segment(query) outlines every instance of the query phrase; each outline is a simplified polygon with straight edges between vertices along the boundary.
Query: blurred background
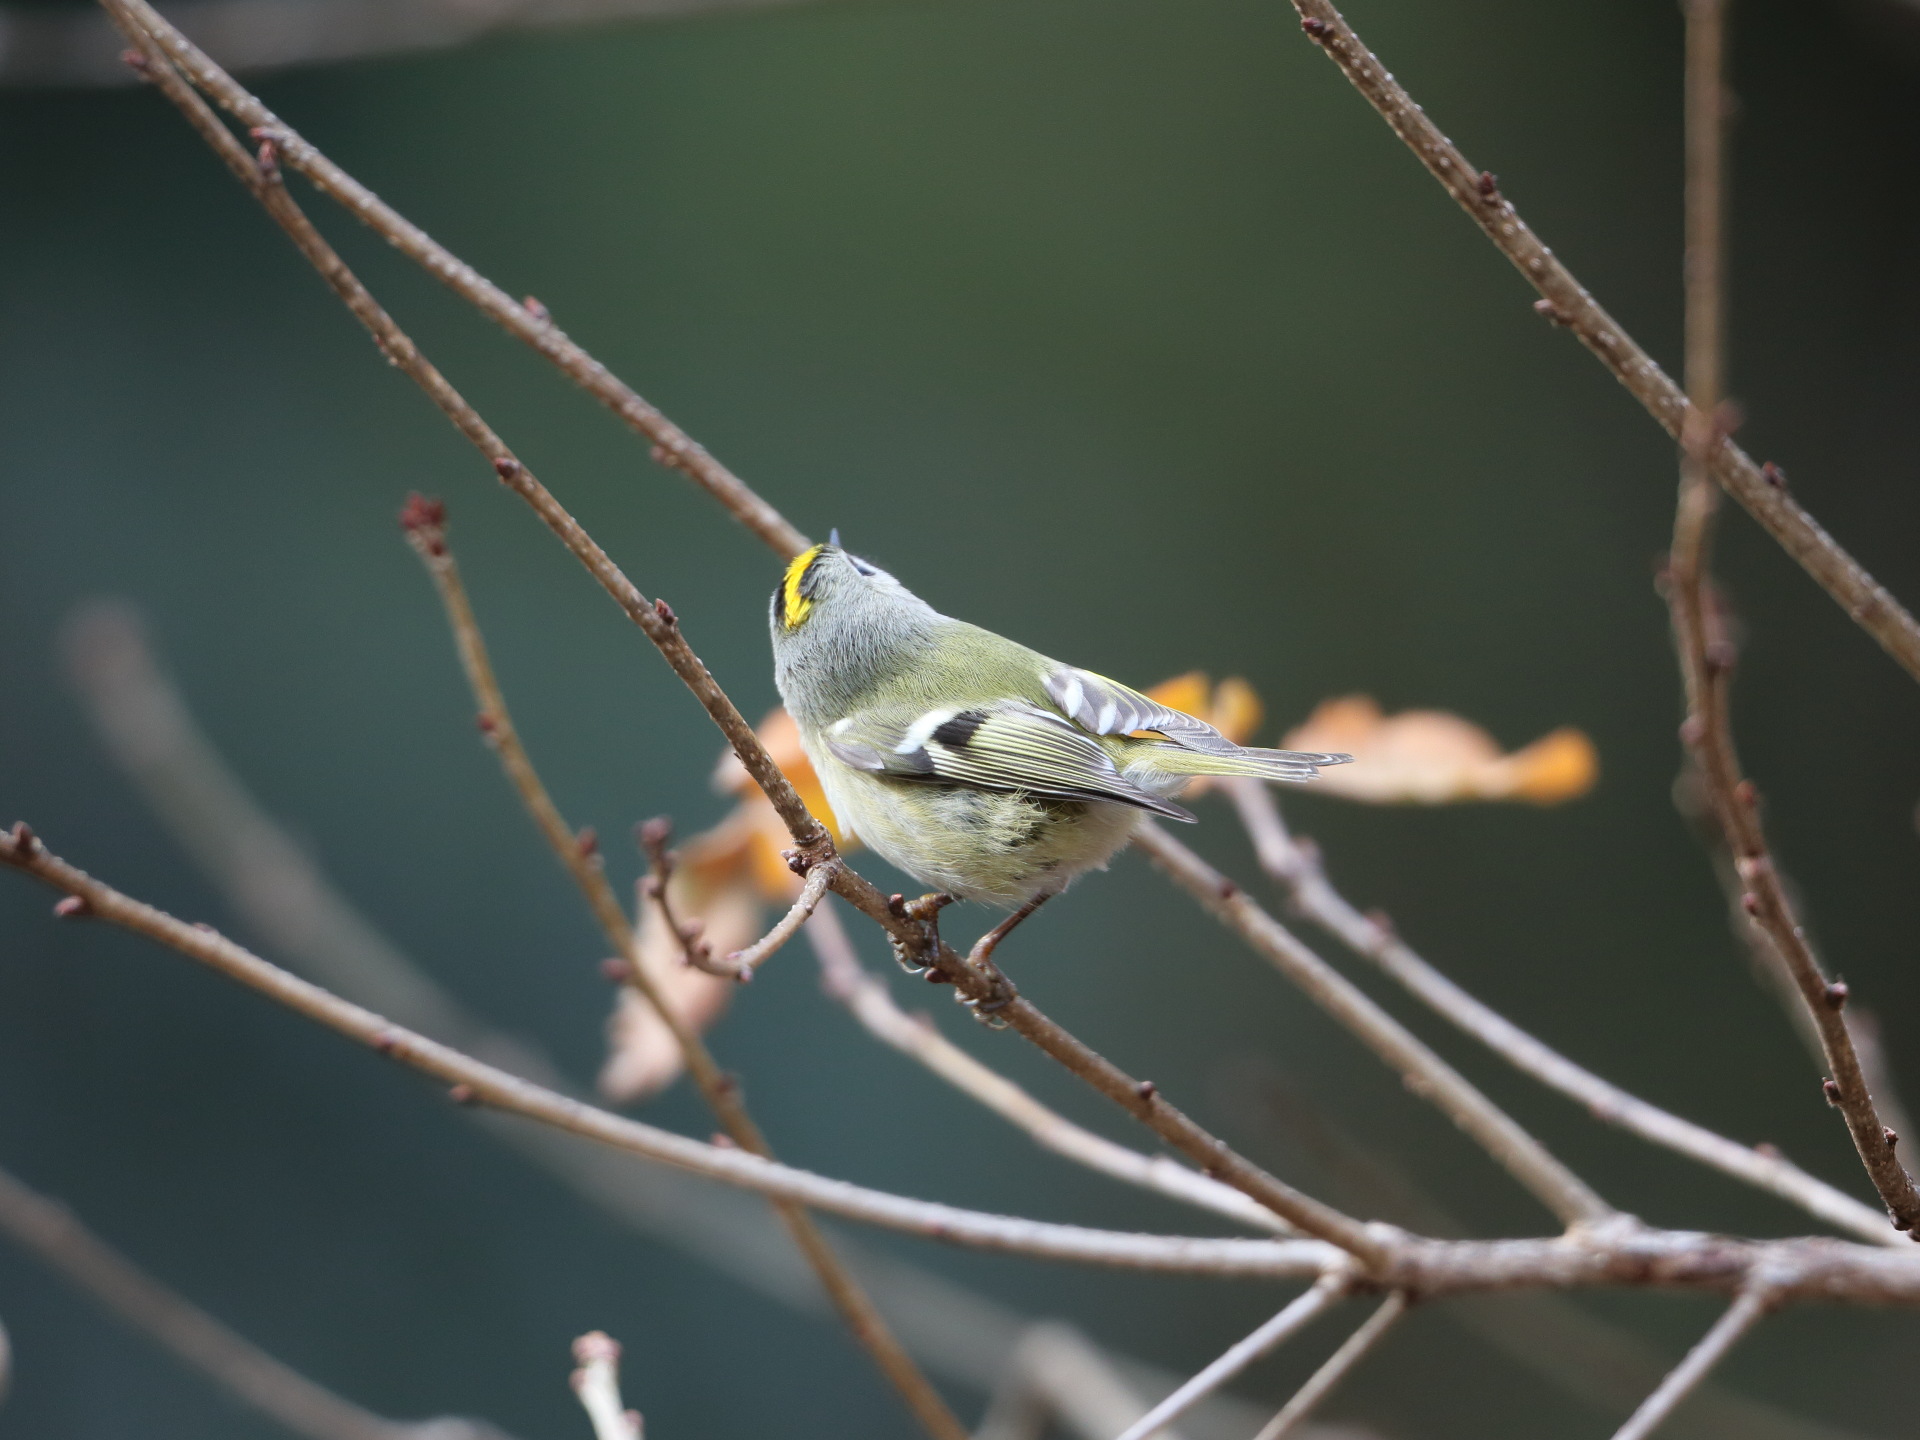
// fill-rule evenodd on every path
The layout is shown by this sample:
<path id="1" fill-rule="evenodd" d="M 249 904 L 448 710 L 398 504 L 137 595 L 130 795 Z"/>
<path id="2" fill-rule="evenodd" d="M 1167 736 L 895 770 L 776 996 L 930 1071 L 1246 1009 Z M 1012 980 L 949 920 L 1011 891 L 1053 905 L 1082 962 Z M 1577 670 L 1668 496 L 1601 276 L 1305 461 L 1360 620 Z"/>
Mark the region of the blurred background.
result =
<path id="1" fill-rule="evenodd" d="M 402 211 L 514 293 L 535 292 L 569 331 L 814 535 L 833 527 L 940 607 L 1139 685 L 1194 668 L 1247 677 L 1268 703 L 1267 742 L 1330 695 L 1457 710 L 1512 746 L 1567 723 L 1594 737 L 1601 783 L 1565 807 L 1368 808 L 1309 793 L 1280 797 L 1356 904 L 1383 906 L 1428 958 L 1556 1046 L 1651 1099 L 1870 1195 L 1808 1057 L 1732 936 L 1708 862 L 1673 805 L 1678 687 L 1653 572 L 1669 526 L 1675 462 L 1662 433 L 1575 343 L 1538 320 L 1528 290 L 1272 0 L 856 0 L 522 33 L 257 77 L 266 102 Z M 165 908 L 259 941 L 170 837 L 92 732 L 58 655 L 62 622 L 93 596 L 130 601 L 218 749 L 371 921 L 461 1002 L 587 1082 L 604 1055 L 603 942 L 480 744 L 435 597 L 393 521 L 409 489 L 439 493 L 519 724 L 570 820 L 598 827 L 622 886 L 637 872 L 629 826 L 663 812 L 691 834 L 726 811 L 708 785 L 718 736 L 652 650 L 361 332 L 160 98 L 146 89 L 34 84 L 24 71 L 0 106 L 0 822 L 26 818 L 72 861 Z M 627 1343 L 626 1392 L 657 1440 L 914 1434 L 865 1358 L 799 1291 L 615 1218 L 467 1121 L 433 1088 L 136 938 L 48 918 L 49 893 L 0 876 L 0 1164 L 57 1196 L 152 1272 L 303 1371 L 385 1415 L 477 1414 L 526 1439 L 587 1434 L 564 1381 L 569 1337 L 601 1326 Z M 1920 598 L 1919 57 L 1906 0 L 1744 0 L 1736 11 L 1732 375 L 1751 453 L 1778 461 L 1819 520 L 1910 605 Z M 1002 957 L 1036 1003 L 1278 1172 L 1359 1211 L 1405 1218 L 1404 1195 L 1361 1178 L 1371 1156 L 1473 1234 L 1540 1233 L 1549 1218 L 1367 1055 L 1136 859 L 1126 856 L 1026 926 Z M 1671 0 L 1355 0 L 1356 28 L 1632 333 L 1678 372 L 1681 26 Z M 1736 700 L 1741 745 L 1827 958 L 1883 1020 L 1898 1081 L 1920 1094 L 1919 692 L 1742 514 L 1724 521 L 1721 565 L 1747 629 Z M 542 363 L 316 199 L 312 213 L 440 365 L 686 633 L 750 716 L 775 703 L 763 621 L 777 560 Z M 856 1030 L 790 948 L 712 1033 L 783 1159 L 918 1197 L 1099 1225 L 1215 1232 L 1212 1222 L 1058 1162 Z M 1419 1312 L 1327 1411 L 1380 1437 L 1602 1436 L 1634 1403 L 1577 1381 L 1582 1347 L 1479 1304 Z M 0 1307 L 17 1359 L 0 1435 L 34 1440 L 282 1435 L 0 1241 Z M 1174 1372 L 1194 1370 L 1276 1307 L 1277 1292 L 1026 1264 L 862 1234 L 860 1247 Z M 1800 1310 L 1762 1329 L 1721 1372 L 1789 1438 L 1912 1434 L 1920 1316 Z M 1358 974 L 1620 1204 L 1662 1225 L 1797 1234 L 1796 1213 L 1592 1124 Z M 1070 1114 L 1131 1144 L 1144 1137 L 1023 1044 L 911 986 L 856 932 L 901 999 Z M 1595 1294 L 1571 1307 L 1672 1361 L 1713 1313 L 1702 1299 Z M 1252 1370 L 1238 1392 L 1277 1404 L 1334 1342 L 1330 1326 Z M 1244 878 L 1253 861 L 1225 802 L 1209 798 L 1191 842 Z M 683 1083 L 641 1113 L 696 1136 L 712 1126 Z M 941 1371 L 963 1414 L 984 1404 L 979 1365 Z M 732 1197 L 694 1187 L 689 1215 L 732 1215 Z M 1315 1126 L 1357 1137 L 1367 1157 L 1328 1150 Z"/>

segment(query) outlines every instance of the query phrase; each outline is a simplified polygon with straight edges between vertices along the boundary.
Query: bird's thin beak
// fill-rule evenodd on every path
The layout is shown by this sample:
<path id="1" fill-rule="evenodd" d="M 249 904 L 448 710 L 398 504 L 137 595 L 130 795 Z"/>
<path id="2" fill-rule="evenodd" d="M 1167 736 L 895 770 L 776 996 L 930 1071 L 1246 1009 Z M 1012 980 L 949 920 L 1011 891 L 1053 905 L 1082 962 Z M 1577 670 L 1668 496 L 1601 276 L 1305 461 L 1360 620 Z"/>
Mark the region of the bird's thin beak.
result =
<path id="1" fill-rule="evenodd" d="M 836 526 L 830 530 L 829 544 L 837 548 L 841 545 L 839 532 Z"/>

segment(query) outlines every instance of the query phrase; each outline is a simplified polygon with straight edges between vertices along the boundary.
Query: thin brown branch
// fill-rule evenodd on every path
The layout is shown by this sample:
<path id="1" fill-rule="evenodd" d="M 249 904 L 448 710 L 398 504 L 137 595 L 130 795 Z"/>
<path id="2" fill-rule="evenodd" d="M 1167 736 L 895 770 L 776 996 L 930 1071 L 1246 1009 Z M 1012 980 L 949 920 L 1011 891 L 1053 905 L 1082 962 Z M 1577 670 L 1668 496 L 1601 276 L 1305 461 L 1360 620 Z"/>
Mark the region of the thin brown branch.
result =
<path id="1" fill-rule="evenodd" d="M 1705 1335 L 1614 1436 L 1612 1440 L 1646 1440 L 1694 1390 L 1733 1347 L 1777 1303 L 1769 1290 L 1760 1283 L 1742 1292 Z"/>
<path id="2" fill-rule="evenodd" d="M 602 1331 L 593 1331 L 575 1338 L 572 1348 L 577 1367 L 570 1376 L 570 1384 L 588 1417 L 597 1440 L 644 1440 L 642 1419 L 638 1412 L 626 1408 L 620 1391 L 618 1367 L 623 1347 Z"/>
<path id="3" fill-rule="evenodd" d="M 269 128 L 258 165 L 191 92 L 183 94 L 166 54 L 178 54 L 196 77 L 228 96 L 238 88 L 139 0 L 104 0 L 144 50 L 152 75 L 292 238 L 395 364 L 419 383 L 469 440 L 489 458 L 502 481 L 522 496 L 654 644 L 711 715 L 802 851 L 815 860 L 833 854 L 829 834 L 811 815 L 746 722 L 681 636 L 676 617 L 663 602 L 649 603 L 578 524 L 430 364 L 320 237 L 277 179 L 285 136 Z M 849 868 L 842 868 L 834 874 L 833 890 L 890 932 L 906 950 L 945 976 L 964 1000 L 1013 1028 L 1221 1179 L 1266 1205 L 1298 1228 L 1370 1260 L 1381 1258 L 1381 1247 L 1365 1226 L 1268 1175 L 1158 1096 L 1154 1087 L 1131 1077 L 1023 1000 L 998 971 L 972 964 L 940 940 L 932 918 L 911 913 Z M 147 16 L 161 28 L 154 33 L 139 28 Z"/>
<path id="4" fill-rule="evenodd" d="M 1743 888 L 1741 903 L 1780 958 L 1814 1027 L 1831 1077 L 1823 1083 L 1827 1099 L 1841 1112 L 1860 1158 L 1896 1227 L 1920 1240 L 1920 1190 L 1896 1156 L 1897 1134 L 1880 1117 L 1842 1013 L 1848 990 L 1832 985 L 1810 943 L 1770 851 L 1760 816 L 1758 790 L 1742 773 L 1732 732 L 1730 689 L 1734 657 L 1708 567 L 1713 500 L 1708 478 L 1716 454 L 1724 452 L 1722 404 L 1724 331 L 1724 0 L 1688 0 L 1686 338 L 1691 405 L 1682 432 L 1682 477 L 1664 586 L 1684 683 L 1687 715 L 1680 731 Z"/>
<path id="5" fill-rule="evenodd" d="M 500 326 L 544 356 L 652 444 L 656 462 L 681 471 L 721 503 L 726 510 L 785 559 L 807 547 L 807 537 L 693 439 L 562 332 L 538 303 L 518 303 L 335 165 L 217 65 L 144 0 L 102 0 L 111 9 L 142 27 L 199 88 L 250 130 L 271 134 L 283 163 L 304 175 L 320 190 Z"/>
<path id="6" fill-rule="evenodd" d="M 1191 1170 L 1166 1157 L 1142 1154 L 1075 1124 L 943 1036 L 926 1015 L 909 1015 L 894 1002 L 888 986 L 863 966 L 834 908 L 824 905 L 806 927 L 819 964 L 823 991 L 843 1005 L 878 1040 L 921 1064 L 955 1088 L 1026 1132 L 1038 1145 L 1100 1173 L 1216 1213 L 1256 1229 L 1285 1234 L 1295 1233 L 1285 1222 L 1241 1192 Z"/>
<path id="7" fill-rule="evenodd" d="M 750 980 L 756 971 L 795 935 L 817 910 L 830 888 L 834 872 L 841 863 L 836 856 L 809 866 L 800 894 L 789 909 L 762 938 L 746 948 L 728 955 L 727 961 L 734 966 L 741 981 Z"/>
<path id="8" fill-rule="evenodd" d="M 1166 1397 L 1120 1435 L 1117 1440 L 1150 1440 L 1207 1396 L 1217 1390 L 1340 1301 L 1351 1287 L 1348 1275 L 1331 1272 Z"/>
<path id="9" fill-rule="evenodd" d="M 0 1229 L 133 1328 L 165 1348 L 240 1401 L 310 1440 L 506 1440 L 493 1426 L 450 1418 L 414 1423 L 385 1419 L 330 1391 L 259 1348 L 147 1274 L 89 1230 L 68 1208 L 0 1169 Z"/>
<path id="10" fill-rule="evenodd" d="M 1373 1313 L 1302 1386 L 1270 1422 L 1259 1431 L 1253 1440 L 1278 1440 L 1293 1432 L 1345 1378 L 1398 1321 L 1408 1308 L 1409 1300 L 1405 1292 L 1394 1292 L 1386 1297 Z"/>
<path id="11" fill-rule="evenodd" d="M 531 761 L 513 723 L 447 537 L 444 506 L 415 495 L 401 513 L 404 532 L 437 586 L 485 732 L 527 811 L 584 896 L 612 946 L 626 959 L 622 979 L 663 1019 L 705 1101 L 732 1140 L 752 1153 L 772 1158 L 771 1148 L 746 1108 L 738 1086 L 721 1069 L 696 1032 L 668 999 L 646 965 L 636 935 L 608 881 L 597 849 L 565 822 Z M 813 1221 L 798 1206 L 779 1201 L 779 1215 L 847 1325 L 930 1433 L 942 1440 L 956 1440 L 964 1431 Z M 484 427 L 477 414 L 431 368 L 334 256 L 338 292 L 352 305 L 357 300 L 383 325 L 369 325 L 390 353 L 403 345 L 417 358 L 415 377 L 465 430 Z M 324 275 L 331 251 L 309 252 L 319 238 L 287 200 L 283 223 Z M 664 883 L 656 901 L 665 907 Z M 168 68 L 157 56 L 153 68 Z"/>
<path id="12" fill-rule="evenodd" d="M 1526 1074 L 1580 1103 L 1595 1117 L 1775 1195 L 1831 1225 L 1875 1243 L 1898 1246 L 1906 1242 L 1889 1229 L 1882 1214 L 1801 1170 L 1776 1152 L 1748 1147 L 1654 1106 L 1572 1062 L 1458 986 L 1413 950 L 1383 918 L 1360 913 L 1329 881 L 1316 851 L 1286 830 L 1270 792 L 1260 783 L 1225 782 L 1254 843 L 1262 868 L 1286 886 L 1293 905 L 1361 957 L 1372 962 L 1430 1008 Z"/>
<path id="13" fill-rule="evenodd" d="M 265 71 L 451 48 L 499 33 L 620 21 L 676 19 L 790 5 L 800 0 L 488 0 L 484 5 L 465 0 L 188 0 L 169 9 L 228 67 L 237 71 Z M 97 13 L 72 9 L 10 5 L 0 8 L 0 87 L 116 86 L 131 79 L 118 57 L 122 42 L 112 25 Z"/>
<path id="14" fill-rule="evenodd" d="M 1135 843 L 1172 879 L 1401 1075 L 1408 1088 L 1433 1104 L 1566 1224 L 1597 1223 L 1616 1213 L 1590 1187 L 1426 1045 L 1298 939 L 1235 884 L 1151 821 L 1142 823 Z"/>
<path id="15" fill-rule="evenodd" d="M 926 1238 L 1015 1254 L 1149 1270 L 1273 1279 L 1311 1276 L 1343 1261 L 1339 1249 L 1311 1240 L 1208 1239 L 1109 1232 L 994 1215 L 894 1195 L 812 1174 L 731 1146 L 706 1144 L 588 1105 L 499 1069 L 407 1029 L 276 967 L 204 924 L 189 924 L 119 892 L 53 855 L 26 826 L 0 832 L 0 863 L 32 875 L 71 897 L 58 909 L 61 919 L 98 918 L 154 940 L 389 1059 L 446 1084 L 454 1101 L 512 1114 L 735 1187 Z M 1915 1299 L 1920 1300 L 1919 1266 L 1914 1275 Z"/>
<path id="16" fill-rule="evenodd" d="M 1684 437 L 1691 408 L 1681 389 L 1593 298 L 1520 217 L 1488 172 L 1475 169 L 1364 45 L 1329 0 L 1293 0 L 1305 30 L 1543 298 L 1535 307 L 1548 319 L 1576 335 L 1676 441 Z M 1920 680 L 1920 623 L 1789 495 L 1777 468 L 1760 466 L 1728 439 L 1717 438 L 1706 461 L 1717 480 L 1847 612 L 1911 675 Z"/>

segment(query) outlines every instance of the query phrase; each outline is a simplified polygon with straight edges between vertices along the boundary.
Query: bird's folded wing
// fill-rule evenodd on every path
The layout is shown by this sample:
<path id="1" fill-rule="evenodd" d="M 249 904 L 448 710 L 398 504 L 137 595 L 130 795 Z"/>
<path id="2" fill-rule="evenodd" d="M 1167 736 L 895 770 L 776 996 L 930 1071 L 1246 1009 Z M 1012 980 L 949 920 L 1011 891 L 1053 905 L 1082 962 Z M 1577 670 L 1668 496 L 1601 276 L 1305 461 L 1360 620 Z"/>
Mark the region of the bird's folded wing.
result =
<path id="1" fill-rule="evenodd" d="M 1016 701 L 961 710 L 940 709 L 905 721 L 857 715 L 837 722 L 827 733 L 827 746 L 838 759 L 854 768 L 899 778 L 1000 790 L 1021 790 L 1056 798 L 1124 803 L 1177 819 L 1191 820 L 1192 814 L 1133 783 L 1118 771 L 1111 756 L 1092 736 L 1062 716 Z"/>
<path id="2" fill-rule="evenodd" d="M 1042 679 L 1045 689 L 1066 716 L 1088 731 L 1105 735 L 1123 735 L 1138 731 L 1153 731 L 1190 750 L 1224 753 L 1238 748 L 1214 727 L 1195 717 L 1167 707 L 1118 682 L 1086 670 L 1062 665 Z"/>

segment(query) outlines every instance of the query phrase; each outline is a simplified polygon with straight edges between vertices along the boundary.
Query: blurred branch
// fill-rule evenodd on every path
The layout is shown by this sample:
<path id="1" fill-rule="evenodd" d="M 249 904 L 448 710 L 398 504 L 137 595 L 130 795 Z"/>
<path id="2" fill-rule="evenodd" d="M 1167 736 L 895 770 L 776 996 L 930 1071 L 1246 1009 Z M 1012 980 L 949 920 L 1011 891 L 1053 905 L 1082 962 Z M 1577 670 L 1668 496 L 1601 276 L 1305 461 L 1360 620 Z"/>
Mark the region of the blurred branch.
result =
<path id="1" fill-rule="evenodd" d="M 1343 1299 L 1352 1284 L 1347 1274 L 1331 1272 L 1234 1345 L 1126 1429 L 1117 1440 L 1151 1440 L 1211 1392 L 1220 1388 Z"/>
<path id="2" fill-rule="evenodd" d="M 1571 1062 L 1456 985 L 1405 944 L 1385 918 L 1362 914 L 1330 884 L 1316 849 L 1288 832 L 1270 792 L 1263 785 L 1226 781 L 1264 870 L 1287 887 L 1292 904 L 1358 955 L 1369 960 L 1440 1015 L 1533 1078 L 1583 1104 L 1593 1116 L 1782 1198 L 1832 1225 L 1875 1243 L 1904 1246 L 1877 1212 L 1810 1175 L 1776 1153 L 1752 1149 L 1658 1108 Z"/>
<path id="3" fill-rule="evenodd" d="M 500 1431 L 482 1422 L 450 1417 L 405 1423 L 380 1417 L 322 1387 L 253 1344 L 148 1275 L 87 1229 L 71 1211 L 0 1169 L 0 1229 L 114 1314 L 244 1403 L 308 1440 L 508 1440 Z"/>
<path id="4" fill-rule="evenodd" d="M 1615 1435 L 1612 1440 L 1646 1440 L 1698 1386 L 1731 1349 L 1772 1307 L 1773 1300 L 1764 1285 L 1758 1283 L 1742 1292 L 1695 1347 Z"/>
<path id="5" fill-rule="evenodd" d="M 577 1367 L 570 1377 L 570 1382 L 594 1429 L 596 1440 L 644 1440 L 641 1415 L 625 1407 L 619 1386 L 618 1365 L 621 1354 L 621 1346 L 602 1331 L 593 1331 L 576 1338 L 572 1348 Z"/>
<path id="6" fill-rule="evenodd" d="M 1295 937 L 1241 889 L 1150 820 L 1141 823 L 1135 843 L 1164 872 L 1400 1074 L 1409 1089 L 1437 1108 L 1568 1225 L 1605 1221 L 1616 1212 L 1568 1168 L 1420 1040 Z"/>
<path id="7" fill-rule="evenodd" d="M 1408 1308 L 1409 1301 L 1406 1293 L 1397 1291 L 1388 1295 L 1370 1316 L 1302 1386 L 1253 1440 L 1278 1440 L 1290 1434 L 1297 1435 L 1300 1424 L 1345 1378 L 1398 1321 Z"/>
<path id="8" fill-rule="evenodd" d="M 843 1006 L 877 1039 L 915 1060 L 961 1092 L 1025 1131 L 1037 1144 L 1099 1173 L 1223 1215 L 1252 1228 L 1285 1234 L 1295 1233 L 1283 1221 L 1241 1192 L 1191 1170 L 1166 1157 L 1144 1155 L 1075 1124 L 944 1037 L 927 1016 L 906 1014 L 894 1001 L 887 985 L 863 966 L 837 913 L 829 905 L 818 910 L 806 928 L 820 966 L 822 989 Z"/>
<path id="9" fill-rule="evenodd" d="M 1807 937 L 1768 847 L 1755 786 L 1742 775 L 1732 735 L 1729 688 L 1735 654 L 1709 571 L 1709 542 L 1716 497 L 1710 481 L 1714 455 L 1724 449 L 1724 145 L 1727 103 L 1724 91 L 1724 0 L 1688 0 L 1686 329 L 1687 377 L 1691 400 L 1682 430 L 1682 476 L 1664 585 L 1686 692 L 1687 716 L 1680 730 L 1742 885 L 1741 903 L 1782 961 L 1817 1032 L 1831 1078 L 1823 1083 L 1828 1102 L 1840 1110 L 1865 1168 L 1900 1231 L 1920 1228 L 1920 1191 L 1895 1154 L 1898 1135 L 1879 1116 L 1843 1015 L 1848 988 L 1831 984 Z"/>
<path id="10" fill-rule="evenodd" d="M 179 23 L 194 32 L 232 71 L 265 71 L 451 48 L 500 33 L 620 21 L 658 21 L 788 6 L 802 0 L 186 0 L 171 8 Z M 122 44 L 112 25 L 96 11 L 0 6 L 0 87 L 92 87 L 124 85 L 132 78 L 118 56 Z"/>
<path id="11" fill-rule="evenodd" d="M 1329 0 L 1293 0 L 1304 29 L 1543 298 L 1534 307 L 1550 321 L 1573 332 L 1677 441 L 1697 415 L 1684 393 L 1591 296 L 1518 215 L 1489 172 L 1476 171 L 1355 34 Z M 1790 497 L 1778 469 L 1760 466 L 1723 435 L 1714 438 L 1701 459 L 1714 477 L 1786 550 L 1909 674 L 1920 680 L 1920 623 Z"/>
<path id="12" fill-rule="evenodd" d="M 652 444 L 655 462 L 682 471 L 784 559 L 808 547 L 806 537 L 693 439 L 561 331 L 537 301 L 518 302 L 403 217 L 322 154 L 204 54 L 143 0 L 102 0 L 112 12 L 143 28 L 196 85 L 250 130 L 271 134 L 281 162 L 305 176 L 313 185 L 493 321 L 542 355 Z"/>
<path id="13" fill-rule="evenodd" d="M 343 898 L 313 862 L 257 803 L 212 747 L 150 651 L 136 614 L 116 602 L 95 602 L 78 610 L 65 627 L 63 649 L 91 721 L 167 827 L 251 928 L 344 996 L 554 1089 L 565 1088 L 553 1066 L 523 1042 L 491 1029 L 422 973 Z M 749 1194 L 717 1191 L 697 1178 L 620 1151 L 578 1145 L 569 1135 L 471 1107 L 462 1112 L 612 1216 L 680 1247 L 748 1286 L 800 1309 L 818 1309 L 820 1292 L 799 1257 Z M 982 1388 L 994 1386 L 1035 1331 L 1065 1328 L 1025 1320 L 971 1292 L 904 1263 L 848 1248 L 865 1283 L 878 1296 L 927 1364 Z M 1065 1373 L 1118 1372 L 1082 1337 L 1081 1360 L 1069 1366 L 1065 1350 L 1048 1349 Z M 1242 1440 L 1258 1419 L 1226 1413 L 1209 1429 L 1223 1440 Z M 1139 1405 L 1113 1423 L 1079 1427 L 1087 1440 L 1106 1440 L 1145 1409 Z M 1226 1186 L 1218 1190 L 1273 1225 L 1271 1214 Z M 1129 1360 L 1129 1375 L 1146 1375 L 1146 1368 Z M 1069 1405 L 1062 1413 L 1069 1423 L 1082 1411 Z"/>

